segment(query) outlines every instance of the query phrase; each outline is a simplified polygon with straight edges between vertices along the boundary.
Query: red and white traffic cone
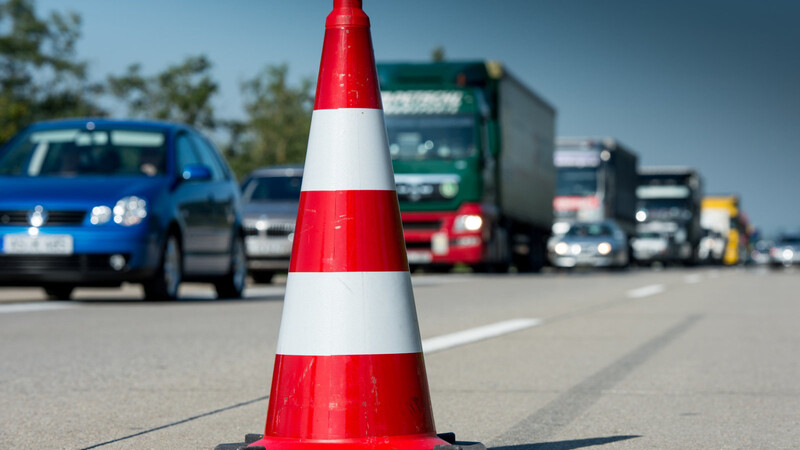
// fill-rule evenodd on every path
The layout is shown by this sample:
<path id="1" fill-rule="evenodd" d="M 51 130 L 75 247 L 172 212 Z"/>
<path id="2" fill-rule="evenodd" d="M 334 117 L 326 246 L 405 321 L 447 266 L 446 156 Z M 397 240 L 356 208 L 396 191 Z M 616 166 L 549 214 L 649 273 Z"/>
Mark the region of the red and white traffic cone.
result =
<path id="1" fill-rule="evenodd" d="M 264 436 L 249 446 L 270 449 L 351 448 L 432 450 L 435 446 L 452 444 L 452 434 L 444 441 L 435 432 L 423 356 L 388 145 L 370 33 L 370 21 L 361 8 L 361 0 L 334 0 L 334 11 L 328 15 L 296 227 Z"/>

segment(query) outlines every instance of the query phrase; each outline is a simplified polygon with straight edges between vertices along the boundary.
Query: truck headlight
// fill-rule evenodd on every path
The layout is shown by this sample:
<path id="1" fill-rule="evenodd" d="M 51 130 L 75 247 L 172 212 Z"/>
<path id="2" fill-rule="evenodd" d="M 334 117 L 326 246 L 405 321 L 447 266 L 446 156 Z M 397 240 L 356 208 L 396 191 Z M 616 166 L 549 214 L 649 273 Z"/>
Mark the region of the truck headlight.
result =
<path id="1" fill-rule="evenodd" d="M 555 253 L 562 256 L 567 254 L 569 251 L 569 245 L 564 242 L 560 242 L 555 245 L 554 249 Z"/>
<path id="2" fill-rule="evenodd" d="M 112 214 L 112 210 L 107 206 L 97 206 L 92 208 L 91 213 L 90 219 L 90 223 L 94 225 L 101 225 L 108 222 L 111 218 Z"/>
<path id="3" fill-rule="evenodd" d="M 147 215 L 146 201 L 143 199 L 136 196 L 128 196 L 119 200 L 113 208 L 114 220 L 115 223 L 125 226 L 132 226 L 141 223 Z"/>
<path id="4" fill-rule="evenodd" d="M 597 250 L 600 255 L 607 255 L 612 251 L 612 247 L 610 243 L 606 242 L 603 242 L 599 244 L 598 243 Z"/>
<path id="5" fill-rule="evenodd" d="M 471 214 L 469 215 L 463 215 L 456 217 L 454 224 L 454 231 L 477 231 L 481 228 L 483 221 L 480 215 L 476 215 Z"/>

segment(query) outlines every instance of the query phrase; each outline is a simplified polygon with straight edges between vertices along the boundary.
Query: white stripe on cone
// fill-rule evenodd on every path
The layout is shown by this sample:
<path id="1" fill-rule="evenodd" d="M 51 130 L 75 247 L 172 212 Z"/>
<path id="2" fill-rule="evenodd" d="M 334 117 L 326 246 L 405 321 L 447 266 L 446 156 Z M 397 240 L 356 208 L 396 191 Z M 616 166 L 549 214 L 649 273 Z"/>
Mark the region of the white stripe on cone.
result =
<path id="1" fill-rule="evenodd" d="M 277 349 L 277 354 L 290 355 L 313 355 L 317 356 L 419 353 L 422 349 L 409 272 L 289 272 Z"/>
<path id="2" fill-rule="evenodd" d="M 313 111 L 302 187 L 303 191 L 330 190 L 396 190 L 384 123 L 383 111 L 379 109 L 354 109 L 334 109 Z"/>

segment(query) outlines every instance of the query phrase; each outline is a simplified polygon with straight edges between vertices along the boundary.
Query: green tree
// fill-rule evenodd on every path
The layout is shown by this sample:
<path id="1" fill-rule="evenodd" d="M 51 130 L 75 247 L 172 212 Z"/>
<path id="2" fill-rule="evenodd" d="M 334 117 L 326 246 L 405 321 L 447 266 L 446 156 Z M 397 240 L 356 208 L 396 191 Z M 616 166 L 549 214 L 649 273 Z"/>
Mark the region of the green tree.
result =
<path id="1" fill-rule="evenodd" d="M 288 66 L 284 64 L 267 67 L 255 77 L 242 83 L 241 89 L 245 102 L 246 119 L 238 123 L 229 123 L 231 142 L 227 155 L 235 171 L 241 176 L 255 168 L 268 165 L 294 163 L 300 163 L 304 161 L 313 104 L 313 83 L 308 79 L 304 79 L 296 86 L 290 86 L 287 81 Z"/>
<path id="2" fill-rule="evenodd" d="M 141 64 L 130 65 L 124 75 L 108 77 L 108 90 L 115 97 L 127 105 L 128 113 L 133 116 L 182 122 L 201 128 L 214 129 L 217 125 L 211 100 L 218 90 L 218 85 L 211 77 L 212 63 L 203 55 L 186 58 L 182 63 L 170 66 L 162 72 L 152 76 L 146 76 L 141 73 Z"/>
<path id="3" fill-rule="evenodd" d="M 47 19 L 37 17 L 33 0 L 0 0 L 0 142 L 5 141 L 23 127 L 36 120 L 76 116 L 96 116 L 105 114 L 93 100 L 99 94 L 101 86 L 87 82 L 87 63 L 76 59 L 75 43 L 80 37 L 81 17 L 74 13 L 61 14 L 53 11 Z"/>
<path id="4" fill-rule="evenodd" d="M 433 62 L 444 62 L 445 60 L 446 55 L 445 54 L 445 50 L 443 46 L 438 46 L 431 50 L 431 58 Z"/>

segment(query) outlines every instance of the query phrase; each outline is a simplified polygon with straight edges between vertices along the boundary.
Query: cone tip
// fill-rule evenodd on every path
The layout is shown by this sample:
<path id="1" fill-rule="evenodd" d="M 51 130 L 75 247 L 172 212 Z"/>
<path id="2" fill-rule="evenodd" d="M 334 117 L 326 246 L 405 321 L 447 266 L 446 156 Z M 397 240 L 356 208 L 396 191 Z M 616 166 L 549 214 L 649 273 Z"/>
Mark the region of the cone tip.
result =
<path id="1" fill-rule="evenodd" d="M 369 28 L 370 24 L 369 19 L 362 9 L 362 0 L 333 0 L 333 10 L 328 16 L 326 22 L 326 28 L 345 27 L 362 27 Z"/>
<path id="2" fill-rule="evenodd" d="M 362 9 L 362 0 L 334 0 L 333 5 L 334 9 L 341 8 L 351 8 Z"/>

